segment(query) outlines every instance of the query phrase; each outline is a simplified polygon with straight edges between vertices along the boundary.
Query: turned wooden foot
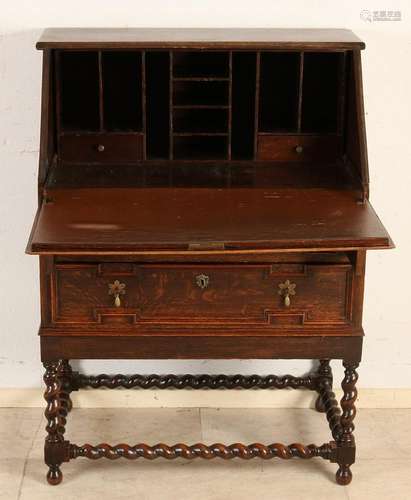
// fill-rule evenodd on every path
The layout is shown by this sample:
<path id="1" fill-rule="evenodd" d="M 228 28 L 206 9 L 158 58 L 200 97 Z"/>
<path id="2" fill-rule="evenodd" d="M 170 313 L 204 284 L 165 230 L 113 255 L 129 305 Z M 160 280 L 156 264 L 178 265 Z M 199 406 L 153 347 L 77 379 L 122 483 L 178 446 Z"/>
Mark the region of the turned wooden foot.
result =
<path id="1" fill-rule="evenodd" d="M 61 483 L 63 476 L 60 469 L 61 464 L 69 460 L 69 442 L 64 440 L 66 417 L 71 403 L 69 395 L 67 391 L 67 369 L 68 363 L 62 360 L 43 363 L 46 369 L 44 376 L 44 381 L 46 385 L 46 390 L 44 396 L 47 403 L 45 414 L 47 421 L 46 429 L 47 435 L 45 441 L 44 456 L 45 462 L 49 469 L 47 475 L 47 480 L 49 484 L 54 485 Z"/>
<path id="2" fill-rule="evenodd" d="M 341 400 L 341 406 L 342 412 L 340 420 L 341 432 L 337 440 L 338 454 L 339 458 L 337 461 L 339 467 L 336 474 L 336 480 L 339 485 L 348 485 L 352 479 L 352 474 L 350 467 L 355 461 L 355 441 L 353 433 L 355 427 L 354 420 L 356 413 L 355 403 L 357 396 L 356 384 L 358 377 L 356 370 L 358 363 L 348 362 L 344 361 L 343 364 L 345 368 L 345 375 L 341 385 L 343 392 L 343 396 Z"/>
<path id="3" fill-rule="evenodd" d="M 51 485 L 57 485 L 61 483 L 63 478 L 63 475 L 58 465 L 54 465 L 50 467 L 49 466 L 49 470 L 46 477 L 47 477 L 47 482 Z"/>
<path id="4" fill-rule="evenodd" d="M 339 485 L 343 485 L 343 486 L 347 485 L 351 482 L 352 478 L 352 473 L 349 465 L 340 465 L 336 473 L 336 480 Z"/>

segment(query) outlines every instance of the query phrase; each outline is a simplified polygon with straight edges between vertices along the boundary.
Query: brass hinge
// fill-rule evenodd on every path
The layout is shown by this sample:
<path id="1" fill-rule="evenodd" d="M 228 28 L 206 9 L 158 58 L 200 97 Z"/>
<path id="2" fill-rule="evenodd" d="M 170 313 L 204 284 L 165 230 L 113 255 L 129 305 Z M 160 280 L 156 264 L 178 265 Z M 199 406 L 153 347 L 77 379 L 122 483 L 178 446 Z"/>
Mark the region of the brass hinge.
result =
<path id="1" fill-rule="evenodd" d="M 188 250 L 198 251 L 211 250 L 225 250 L 225 244 L 221 242 L 202 242 L 200 243 L 189 243 L 188 248 Z"/>

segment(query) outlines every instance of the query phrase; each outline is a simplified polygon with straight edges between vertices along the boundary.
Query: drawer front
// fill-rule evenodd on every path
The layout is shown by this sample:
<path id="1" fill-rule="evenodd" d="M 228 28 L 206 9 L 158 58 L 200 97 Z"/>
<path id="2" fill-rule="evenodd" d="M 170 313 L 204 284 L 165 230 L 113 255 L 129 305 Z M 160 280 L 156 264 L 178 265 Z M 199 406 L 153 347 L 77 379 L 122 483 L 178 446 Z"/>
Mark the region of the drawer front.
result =
<path id="1" fill-rule="evenodd" d="M 257 160 L 276 161 L 293 161 L 297 162 L 320 161 L 335 161 L 341 154 L 341 138 L 336 136 L 316 136 L 294 135 L 258 135 Z"/>
<path id="2" fill-rule="evenodd" d="M 133 162 L 143 159 L 143 136 L 140 134 L 126 134 L 114 133 L 112 134 L 66 134 L 60 137 L 61 161 L 77 163 L 82 162 L 102 163 L 123 162 Z"/>
<path id="3" fill-rule="evenodd" d="M 52 322 L 56 325 L 117 325 L 123 327 L 160 326 L 195 326 L 201 328 L 220 326 L 237 328 L 260 327 L 264 328 L 295 327 L 343 326 L 351 323 L 352 267 L 347 264 L 304 264 L 208 265 L 164 265 L 123 263 L 79 264 L 56 264 L 53 274 L 51 286 Z"/>

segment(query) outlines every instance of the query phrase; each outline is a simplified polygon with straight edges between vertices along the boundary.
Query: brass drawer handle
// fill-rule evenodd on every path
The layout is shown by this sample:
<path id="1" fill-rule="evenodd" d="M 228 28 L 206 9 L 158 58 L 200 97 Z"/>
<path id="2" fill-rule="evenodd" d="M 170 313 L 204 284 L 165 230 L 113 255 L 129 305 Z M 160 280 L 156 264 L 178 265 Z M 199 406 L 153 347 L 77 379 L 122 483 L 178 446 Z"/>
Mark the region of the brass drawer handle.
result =
<path id="1" fill-rule="evenodd" d="M 115 280 L 114 283 L 111 283 L 108 285 L 109 289 L 109 295 L 114 295 L 114 303 L 115 307 L 120 307 L 121 305 L 120 295 L 124 295 L 126 292 L 125 290 L 126 286 L 123 282 L 121 284 L 119 280 Z"/>
<path id="2" fill-rule="evenodd" d="M 291 296 L 297 295 L 296 294 L 296 283 L 291 283 L 288 279 L 283 283 L 278 284 L 279 289 L 278 294 L 284 297 L 284 303 L 285 307 L 289 307 L 291 303 L 290 295 Z"/>
<path id="3" fill-rule="evenodd" d="M 100 153 L 105 151 L 105 146 L 102 144 L 98 144 L 97 149 L 98 153 L 99 151 Z"/>
<path id="4" fill-rule="evenodd" d="M 209 276 L 208 276 L 204 274 L 199 274 L 201 275 L 197 275 L 195 279 L 196 281 L 197 286 L 201 289 L 204 289 L 208 287 L 209 283 Z"/>

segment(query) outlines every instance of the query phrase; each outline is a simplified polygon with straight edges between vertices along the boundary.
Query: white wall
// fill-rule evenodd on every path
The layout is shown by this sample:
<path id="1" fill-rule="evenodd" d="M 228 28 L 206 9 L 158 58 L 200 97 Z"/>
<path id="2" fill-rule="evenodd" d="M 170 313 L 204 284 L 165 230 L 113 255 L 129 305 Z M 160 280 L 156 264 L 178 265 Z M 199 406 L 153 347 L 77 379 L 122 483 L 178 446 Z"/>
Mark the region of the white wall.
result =
<path id="1" fill-rule="evenodd" d="M 352 29 L 367 43 L 367 49 L 363 56 L 365 99 L 371 180 L 371 199 L 397 245 L 396 251 L 369 252 L 364 323 L 366 333 L 364 357 L 360 370 L 361 386 L 374 388 L 411 387 L 411 324 L 410 320 L 411 256 L 410 190 L 411 184 L 411 7 L 408 1 L 334 1 L 328 0 L 275 2 L 271 0 L 161 0 L 71 0 L 67 2 L 52 0 L 15 0 L 2 3 L 0 17 L 0 245 L 0 387 L 35 387 L 41 384 L 41 370 L 37 332 L 39 320 L 38 266 L 36 258 L 23 255 L 36 207 L 36 177 L 39 136 L 41 54 L 35 50 L 34 45 L 43 28 L 49 26 L 113 26 L 222 27 L 335 27 Z M 310 367 L 310 362 L 229 361 L 172 361 L 166 362 L 110 362 L 110 371 L 173 372 L 227 372 L 260 373 L 293 371 L 301 372 Z M 366 22 L 360 19 L 360 11 L 365 10 L 401 10 L 403 20 L 399 22 Z M 101 362 L 81 362 L 81 368 L 88 371 L 101 371 Z"/>

